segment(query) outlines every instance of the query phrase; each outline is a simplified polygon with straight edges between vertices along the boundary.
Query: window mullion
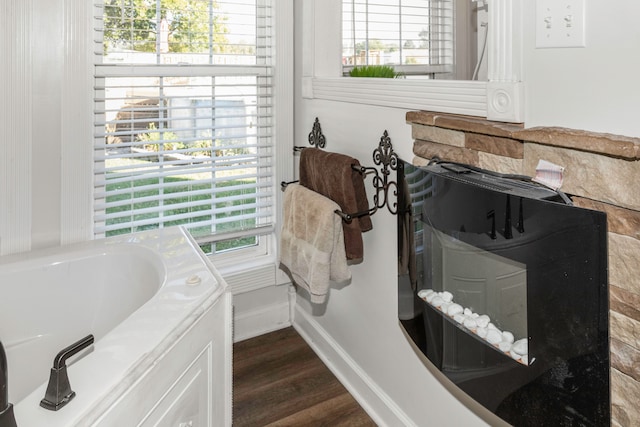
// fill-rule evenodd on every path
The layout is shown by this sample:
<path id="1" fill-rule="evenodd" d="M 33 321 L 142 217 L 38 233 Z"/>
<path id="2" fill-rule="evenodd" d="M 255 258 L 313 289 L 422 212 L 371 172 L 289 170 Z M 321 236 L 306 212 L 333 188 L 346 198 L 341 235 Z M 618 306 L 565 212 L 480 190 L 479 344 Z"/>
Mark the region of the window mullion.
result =
<path id="1" fill-rule="evenodd" d="M 215 28 L 214 23 L 214 13 L 213 0 L 209 0 L 208 4 L 209 20 L 209 39 L 208 43 L 209 55 L 209 63 L 213 63 L 214 53 Z"/>
<path id="2" fill-rule="evenodd" d="M 161 174 L 159 178 L 159 196 L 157 200 L 158 204 L 158 214 L 160 218 L 159 225 L 160 223 L 160 228 L 164 228 L 164 221 L 162 220 L 165 214 L 164 209 L 165 202 L 164 201 L 164 194 L 165 190 L 164 187 L 165 179 L 164 174 L 165 146 L 165 111 L 163 108 L 159 108 L 159 126 L 160 144 L 161 152 L 158 157 L 158 169 L 160 170 Z M 164 94 L 164 78 L 160 78 L 159 83 L 158 106 L 163 107 L 165 97 Z M 157 4 L 159 5 L 160 0 L 157 0 Z M 157 9 L 157 14 L 159 10 Z"/>
<path id="3" fill-rule="evenodd" d="M 365 64 L 370 66 L 369 62 L 370 52 L 370 46 L 369 39 L 370 41 L 369 22 L 369 1 L 367 0 L 365 2 L 365 44 L 364 48 L 365 52 Z"/>
<path id="4" fill-rule="evenodd" d="M 403 19 L 403 15 L 402 0 L 399 0 L 398 6 L 399 12 L 398 17 L 399 15 L 398 24 L 398 35 L 399 57 L 399 62 L 402 66 L 404 64 L 403 57 L 403 24 L 402 26 Z"/>
<path id="5" fill-rule="evenodd" d="M 211 80 L 211 108 L 212 112 L 211 117 L 211 127 L 215 133 L 216 128 L 215 115 L 215 105 L 216 77 L 212 75 Z M 218 193 L 215 190 L 217 185 L 216 178 L 216 169 L 215 167 L 211 169 L 210 174 L 212 181 L 212 190 L 211 199 L 212 206 L 215 206 Z M 213 235 L 216 233 L 216 224 L 213 220 L 210 226 L 210 234 Z M 211 252 L 215 253 L 217 248 L 217 242 L 211 242 Z M 216 135 L 213 135 L 214 138 L 213 145 L 216 145 L 217 142 Z"/>
<path id="6" fill-rule="evenodd" d="M 155 43 L 156 63 L 161 65 L 162 61 L 162 57 L 161 46 L 163 35 L 163 29 L 161 11 L 162 3 L 161 5 L 162 0 L 156 0 L 155 13 L 155 24 L 156 32 Z"/>

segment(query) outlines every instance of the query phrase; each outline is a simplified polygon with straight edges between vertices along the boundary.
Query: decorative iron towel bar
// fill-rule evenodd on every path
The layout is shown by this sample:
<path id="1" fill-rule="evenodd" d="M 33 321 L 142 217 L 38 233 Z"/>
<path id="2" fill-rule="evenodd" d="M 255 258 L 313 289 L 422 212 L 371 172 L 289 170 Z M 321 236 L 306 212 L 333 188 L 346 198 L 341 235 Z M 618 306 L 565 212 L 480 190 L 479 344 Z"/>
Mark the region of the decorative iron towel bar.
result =
<path id="1" fill-rule="evenodd" d="M 393 189 L 393 194 L 397 199 L 398 191 L 397 181 L 389 181 L 390 170 L 397 171 L 398 165 L 398 156 L 393 150 L 392 142 L 386 129 L 380 139 L 379 145 L 373 152 L 373 160 L 376 165 L 381 166 L 380 173 L 375 167 L 351 166 L 364 175 L 375 174 L 373 178 L 373 185 L 376 192 L 373 197 L 374 205 L 369 210 L 352 214 L 347 214 L 336 211 L 345 221 L 350 222 L 352 219 L 368 215 L 373 215 L 377 210 L 386 206 L 391 214 L 396 215 L 398 212 L 398 206 L 397 201 L 391 204 L 389 196 L 390 191 Z"/>
<path id="2" fill-rule="evenodd" d="M 386 129 L 380 139 L 379 145 L 373 152 L 373 160 L 376 165 L 380 166 L 380 170 L 374 167 L 366 167 L 358 165 L 351 165 L 352 169 L 360 173 L 365 177 L 374 173 L 373 184 L 375 191 L 373 198 L 374 206 L 364 211 L 352 213 L 346 213 L 339 210 L 335 211 L 343 220 L 348 223 L 357 218 L 369 215 L 373 215 L 377 210 L 386 206 L 391 214 L 398 214 L 398 206 L 397 201 L 392 204 L 390 200 L 390 191 L 393 191 L 393 195 L 397 197 L 398 193 L 398 186 L 396 181 L 389 180 L 389 176 L 392 170 L 397 171 L 399 160 L 397 155 L 393 150 L 391 140 Z M 312 130 L 309 135 L 309 144 L 318 148 L 324 148 L 326 144 L 326 138 L 322 133 L 320 123 L 318 118 L 316 118 Z M 287 182 L 283 181 L 280 186 L 283 191 L 290 184 L 298 182 L 294 181 Z M 294 147 L 294 153 L 301 151 L 307 147 Z"/>
<path id="3" fill-rule="evenodd" d="M 318 118 L 316 117 L 311 131 L 308 136 L 308 141 L 310 145 L 319 148 L 325 148 L 326 142 L 326 138 L 322 132 L 320 123 Z M 305 147 L 298 146 L 294 146 L 294 153 L 302 151 Z"/>
<path id="4" fill-rule="evenodd" d="M 326 138 L 322 132 L 320 123 L 318 118 L 316 117 L 311 131 L 308 136 L 308 141 L 311 146 L 321 149 L 326 146 Z M 281 189 L 283 192 L 288 184 L 297 183 L 298 181 L 296 180 L 287 182 L 283 181 L 281 183 Z M 293 149 L 294 154 L 299 152 L 303 150 L 308 147 L 298 146 L 294 146 Z"/>

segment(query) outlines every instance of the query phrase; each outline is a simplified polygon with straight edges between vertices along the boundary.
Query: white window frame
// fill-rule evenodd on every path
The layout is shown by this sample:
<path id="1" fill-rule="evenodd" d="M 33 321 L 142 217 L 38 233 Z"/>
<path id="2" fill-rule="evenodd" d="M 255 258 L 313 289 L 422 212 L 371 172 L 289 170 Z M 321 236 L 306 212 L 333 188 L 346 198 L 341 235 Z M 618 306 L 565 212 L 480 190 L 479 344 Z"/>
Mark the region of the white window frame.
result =
<path id="1" fill-rule="evenodd" d="M 64 145 L 65 156 L 64 161 L 65 167 L 61 168 L 62 196 L 64 211 L 61 227 L 61 243 L 70 243 L 93 238 L 93 119 L 93 42 L 94 14 L 93 3 L 85 0 L 63 0 L 69 16 L 75 18 L 65 20 L 65 32 L 69 34 L 84 34 L 84 37 L 66 37 L 65 42 L 65 51 L 75 52 L 72 65 L 65 76 L 65 87 L 69 87 L 71 96 L 62 105 L 63 126 L 74 131 L 69 133 Z M 293 0 L 276 0 L 273 5 L 276 30 L 275 44 L 276 56 L 274 83 L 274 108 L 275 126 L 274 135 L 276 151 L 274 185 L 293 176 L 292 150 L 293 146 L 293 67 Z M 212 261 L 224 272 L 237 276 L 261 274 L 266 279 L 256 286 L 267 286 L 277 283 L 277 258 L 276 246 L 278 225 L 281 221 L 282 195 L 278 188 L 274 188 L 275 202 L 275 231 L 263 237 L 261 246 L 211 256 Z"/>
<path id="2" fill-rule="evenodd" d="M 517 123 L 524 121 L 524 87 L 522 79 L 522 20 L 523 0 L 490 0 L 489 5 L 489 28 L 487 52 L 488 58 L 488 81 L 430 80 L 379 79 L 342 77 L 341 49 L 342 45 L 342 0 L 305 0 L 302 5 L 303 27 L 303 67 L 302 96 L 308 99 L 319 99 L 416 110 L 425 110 L 483 117 L 492 120 Z"/>
<path id="3" fill-rule="evenodd" d="M 434 74 L 439 74 L 443 76 L 452 75 L 454 70 L 455 52 L 454 42 L 455 34 L 455 27 L 454 22 L 455 12 L 452 8 L 446 12 L 433 12 L 436 7 L 431 0 L 423 10 L 432 17 L 439 20 L 439 27 L 449 28 L 449 31 L 443 30 L 439 32 L 433 31 L 434 35 L 439 33 L 437 55 L 432 55 L 429 61 L 434 61 L 438 64 L 414 64 L 402 63 L 402 53 L 405 48 L 402 42 L 403 36 L 407 35 L 407 29 L 403 23 L 409 18 L 402 13 L 402 0 L 396 0 L 396 4 L 388 1 L 385 7 L 396 7 L 399 24 L 397 30 L 398 38 L 393 40 L 398 42 L 399 62 L 388 63 L 396 72 L 408 76 L 426 76 Z M 344 32 L 345 3 L 352 3 L 349 8 L 352 21 L 349 25 L 354 33 L 343 35 L 343 59 L 344 57 L 344 40 L 347 39 L 356 44 L 356 32 L 361 33 L 365 31 L 366 60 L 367 64 L 343 64 L 343 75 L 347 76 L 350 71 L 359 65 L 367 65 L 371 56 L 369 50 L 369 42 L 374 39 L 370 36 L 375 30 L 371 30 L 370 17 L 366 15 L 365 24 L 356 20 L 356 8 L 364 3 L 366 11 L 371 0 L 343 0 L 343 12 L 342 27 Z M 441 52 L 452 52 L 449 60 Z M 446 4 L 452 4 L 456 0 L 446 0 Z M 355 56 L 349 56 L 355 60 Z M 446 27 L 445 23 L 451 25 Z M 379 6 L 380 2 L 375 4 Z"/>
<path id="4" fill-rule="evenodd" d="M 260 245 L 226 253 L 213 254 L 209 257 L 227 280 L 234 293 L 245 292 L 276 284 L 289 282 L 288 279 L 278 274 L 277 265 L 277 243 L 279 239 L 279 226 L 282 222 L 282 213 L 283 195 L 279 188 L 279 183 L 290 179 L 294 172 L 292 157 L 294 142 L 294 127 L 292 118 L 294 114 L 294 44 L 293 40 L 294 28 L 294 0 L 273 0 L 273 18 L 275 26 L 275 37 L 273 47 L 275 54 L 275 60 L 273 82 L 273 104 L 274 130 L 273 135 L 275 150 L 274 190 L 275 198 L 274 231 L 260 238 Z"/>

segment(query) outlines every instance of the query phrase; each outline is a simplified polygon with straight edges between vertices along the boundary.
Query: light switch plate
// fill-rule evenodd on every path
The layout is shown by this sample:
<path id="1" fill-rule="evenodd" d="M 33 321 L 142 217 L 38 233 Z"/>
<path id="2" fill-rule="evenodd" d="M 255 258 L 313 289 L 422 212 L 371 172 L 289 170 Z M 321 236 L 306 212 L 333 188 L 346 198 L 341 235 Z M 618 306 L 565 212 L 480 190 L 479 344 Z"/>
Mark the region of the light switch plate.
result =
<path id="1" fill-rule="evenodd" d="M 585 47 L 585 0 L 536 0 L 536 48 L 560 48 Z"/>

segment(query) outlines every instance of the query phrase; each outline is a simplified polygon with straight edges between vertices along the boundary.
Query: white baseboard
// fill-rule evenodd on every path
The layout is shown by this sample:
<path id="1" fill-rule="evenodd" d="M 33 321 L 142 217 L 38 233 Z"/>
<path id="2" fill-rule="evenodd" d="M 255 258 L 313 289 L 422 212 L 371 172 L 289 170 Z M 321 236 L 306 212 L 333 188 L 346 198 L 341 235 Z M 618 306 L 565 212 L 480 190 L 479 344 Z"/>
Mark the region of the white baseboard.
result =
<path id="1" fill-rule="evenodd" d="M 412 427 L 416 425 L 397 405 L 365 372 L 320 325 L 310 314 L 296 306 L 295 315 L 293 326 L 320 358 L 364 409 L 378 426 L 394 426 Z"/>
<path id="2" fill-rule="evenodd" d="M 241 313 L 234 313 L 234 342 L 237 342 L 281 329 L 291 326 L 290 313 L 290 305 L 288 301 L 276 304 L 268 305 L 257 309 Z"/>

